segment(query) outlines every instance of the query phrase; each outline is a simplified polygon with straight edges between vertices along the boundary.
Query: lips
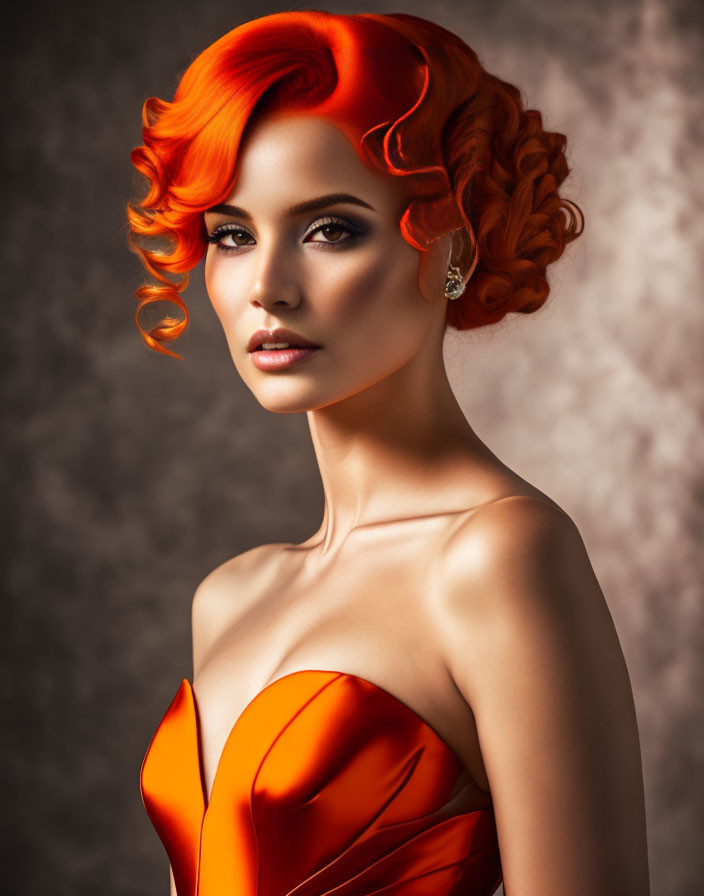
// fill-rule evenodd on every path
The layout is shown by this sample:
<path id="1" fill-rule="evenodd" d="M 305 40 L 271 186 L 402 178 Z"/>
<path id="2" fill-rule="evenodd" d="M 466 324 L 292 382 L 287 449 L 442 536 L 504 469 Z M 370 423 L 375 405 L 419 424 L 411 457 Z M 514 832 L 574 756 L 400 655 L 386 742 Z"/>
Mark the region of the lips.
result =
<path id="1" fill-rule="evenodd" d="M 252 334 L 248 341 L 247 348 L 248 353 L 261 349 L 262 343 L 288 343 L 288 347 L 310 347 L 317 348 L 321 347 L 300 334 L 285 328 L 277 328 L 272 330 L 268 329 L 261 329 Z"/>

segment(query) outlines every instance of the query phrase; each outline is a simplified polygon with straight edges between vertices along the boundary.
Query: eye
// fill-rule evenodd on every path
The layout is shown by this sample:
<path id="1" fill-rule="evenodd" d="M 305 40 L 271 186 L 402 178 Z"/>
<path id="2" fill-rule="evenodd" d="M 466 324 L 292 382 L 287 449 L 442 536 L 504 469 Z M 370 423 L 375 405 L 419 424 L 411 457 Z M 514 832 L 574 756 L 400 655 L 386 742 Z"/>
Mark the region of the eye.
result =
<path id="1" fill-rule="evenodd" d="M 314 228 L 308 232 L 307 237 L 321 232 L 323 240 L 306 240 L 317 245 L 332 246 L 338 244 L 351 242 L 367 233 L 364 227 L 336 217 L 328 217 L 319 220 Z M 253 237 L 249 232 L 239 225 L 233 224 L 224 224 L 217 227 L 206 235 L 207 242 L 215 245 L 217 251 L 225 253 L 237 252 L 243 247 L 252 245 Z M 223 241 L 226 239 L 232 240 L 229 244 Z"/>
<path id="2" fill-rule="evenodd" d="M 319 232 L 325 236 L 325 240 L 313 240 L 312 242 L 332 245 L 333 244 L 346 242 L 355 237 L 361 235 L 362 229 L 351 224 L 339 218 L 330 217 L 321 220 L 315 228 L 310 232 L 310 236 Z M 340 234 L 348 234 L 341 237 Z"/>
<path id="3" fill-rule="evenodd" d="M 207 239 L 208 243 L 213 243 L 219 251 L 228 252 L 236 251 L 241 247 L 248 244 L 245 242 L 239 242 L 239 238 L 251 239 L 251 233 L 236 225 L 221 225 L 212 232 L 207 233 Z M 227 245 L 221 241 L 226 237 L 232 237 L 235 245 Z"/>

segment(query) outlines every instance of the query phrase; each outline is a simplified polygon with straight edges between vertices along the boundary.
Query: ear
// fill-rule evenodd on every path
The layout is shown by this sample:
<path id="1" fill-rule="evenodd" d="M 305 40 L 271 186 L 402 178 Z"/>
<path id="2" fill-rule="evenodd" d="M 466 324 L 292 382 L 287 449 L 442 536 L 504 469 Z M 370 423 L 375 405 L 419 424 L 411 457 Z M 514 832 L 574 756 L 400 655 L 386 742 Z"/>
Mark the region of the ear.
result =
<path id="1" fill-rule="evenodd" d="M 476 242 L 473 234 L 470 234 L 466 227 L 462 227 L 457 230 L 453 231 L 451 235 L 451 249 L 449 263 L 458 266 L 465 285 L 471 277 L 477 265 L 478 257 Z"/>

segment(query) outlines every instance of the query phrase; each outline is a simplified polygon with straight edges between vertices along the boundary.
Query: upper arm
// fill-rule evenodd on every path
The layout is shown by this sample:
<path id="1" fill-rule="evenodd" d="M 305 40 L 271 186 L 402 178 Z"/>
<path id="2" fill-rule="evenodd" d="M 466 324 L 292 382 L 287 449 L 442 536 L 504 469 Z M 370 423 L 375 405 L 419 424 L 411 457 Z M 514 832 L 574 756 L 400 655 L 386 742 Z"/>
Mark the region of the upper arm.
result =
<path id="1" fill-rule="evenodd" d="M 171 865 L 169 865 L 170 890 L 169 896 L 178 896 L 175 883 L 173 872 Z"/>
<path id="2" fill-rule="evenodd" d="M 635 711 L 627 668 L 613 622 L 576 526 L 564 512 L 538 499 L 522 497 L 488 506 L 456 532 L 443 560 L 441 640 L 452 676 L 474 713 L 495 811 L 506 896 L 617 896 L 623 893 L 646 896 L 649 892 L 642 768 Z"/>

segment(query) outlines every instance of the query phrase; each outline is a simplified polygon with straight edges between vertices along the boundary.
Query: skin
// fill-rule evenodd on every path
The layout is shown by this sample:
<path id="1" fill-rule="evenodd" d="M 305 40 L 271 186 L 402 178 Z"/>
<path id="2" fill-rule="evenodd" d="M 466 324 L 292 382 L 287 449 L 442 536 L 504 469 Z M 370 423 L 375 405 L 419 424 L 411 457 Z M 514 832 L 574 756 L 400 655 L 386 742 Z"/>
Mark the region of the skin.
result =
<path id="1" fill-rule="evenodd" d="M 236 370 L 263 408 L 278 413 L 306 413 L 324 489 L 324 514 L 318 531 L 301 544 L 265 544 L 230 559 L 203 580 L 192 602 L 194 686 L 199 708 L 203 771 L 208 795 L 225 740 L 246 705 L 270 682 L 300 669 L 327 669 L 354 673 L 378 684 L 421 715 L 461 757 L 480 794 L 494 805 L 507 896 L 602 896 L 649 893 L 642 772 L 635 711 L 627 670 L 613 623 L 576 525 L 554 501 L 506 467 L 475 434 L 454 396 L 445 372 L 442 351 L 448 301 L 443 292 L 448 262 L 466 258 L 468 244 L 461 231 L 439 238 L 425 254 L 407 245 L 397 225 L 407 200 L 403 179 L 368 170 L 342 132 L 327 120 L 283 113 L 257 123 L 242 146 L 238 178 L 227 203 L 245 209 L 249 217 L 210 211 L 203 218 L 210 234 L 222 224 L 237 224 L 245 233 L 220 240 L 237 250 L 226 254 L 210 243 L 205 264 L 206 288 L 224 331 Z M 251 332 L 265 326 L 288 326 L 322 348 L 290 371 L 257 370 L 245 348 Z M 290 218 L 288 207 L 328 193 L 351 193 L 373 208 L 341 204 Z M 315 230 L 327 215 L 364 227 L 364 236 L 353 240 L 341 229 Z"/>

